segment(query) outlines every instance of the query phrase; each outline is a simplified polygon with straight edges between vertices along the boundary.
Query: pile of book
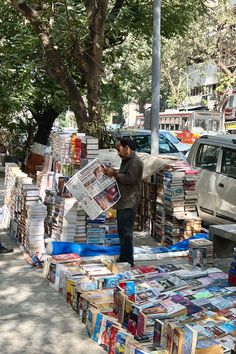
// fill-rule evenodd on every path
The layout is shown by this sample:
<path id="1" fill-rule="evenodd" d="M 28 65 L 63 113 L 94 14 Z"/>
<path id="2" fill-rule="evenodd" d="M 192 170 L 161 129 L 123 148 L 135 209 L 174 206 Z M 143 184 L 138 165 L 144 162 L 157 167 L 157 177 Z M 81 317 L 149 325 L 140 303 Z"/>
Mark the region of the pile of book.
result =
<path id="1" fill-rule="evenodd" d="M 138 213 L 138 224 L 136 228 L 139 230 L 144 230 L 148 232 L 156 239 L 160 242 L 166 245 L 174 244 L 197 233 L 201 232 L 201 220 L 197 215 L 196 207 L 198 194 L 196 184 L 199 177 L 199 172 L 191 167 L 186 161 L 174 161 L 176 162 L 167 163 L 161 171 L 144 181 L 143 182 L 140 207 Z"/>
<path id="2" fill-rule="evenodd" d="M 194 267 L 198 266 L 202 268 L 205 268 L 213 265 L 213 245 L 212 241 L 205 239 L 195 239 L 189 241 L 189 257 L 190 263 L 192 263 Z"/>
<path id="3" fill-rule="evenodd" d="M 44 240 L 44 220 L 46 216 L 46 206 L 39 201 L 34 203 L 26 202 L 27 217 L 26 220 L 26 233 L 25 242 L 24 244 L 31 254 L 34 254 L 36 250 L 37 251 L 41 253 L 45 253 Z"/>
<path id="4" fill-rule="evenodd" d="M 87 219 L 87 243 L 90 244 L 104 245 L 105 243 L 105 238 L 107 227 L 105 224 L 106 220 L 106 214 L 104 211 L 100 216 L 93 220 L 91 220 L 88 216 Z"/>
<path id="5" fill-rule="evenodd" d="M 74 241 L 76 243 L 82 243 L 82 244 L 87 242 L 87 215 L 83 209 L 79 206 L 78 205 L 77 216 Z"/>
<path id="6" fill-rule="evenodd" d="M 230 287 L 228 281 L 228 275 L 217 268 L 209 268 L 205 270 L 198 267 L 194 268 L 189 263 L 176 265 L 170 263 L 151 266 L 138 266 L 133 269 L 126 263 L 116 263 L 114 259 L 107 259 L 102 262 L 94 257 L 90 263 L 82 259 L 68 258 L 63 263 L 63 254 L 59 261 L 55 259 L 49 259 L 44 265 L 44 276 L 50 280 L 51 285 L 65 297 L 86 327 L 88 335 L 109 353 L 135 353 L 139 354 L 158 353 L 182 353 L 186 354 L 231 353 L 231 349 L 235 349 L 236 319 L 236 296 L 235 287 Z"/>
<path id="7" fill-rule="evenodd" d="M 106 246 L 115 245 L 119 245 L 119 239 L 117 227 L 116 211 L 113 209 L 109 209 L 106 213 L 106 219 L 105 224 L 107 228 L 106 227 L 105 244 Z"/>

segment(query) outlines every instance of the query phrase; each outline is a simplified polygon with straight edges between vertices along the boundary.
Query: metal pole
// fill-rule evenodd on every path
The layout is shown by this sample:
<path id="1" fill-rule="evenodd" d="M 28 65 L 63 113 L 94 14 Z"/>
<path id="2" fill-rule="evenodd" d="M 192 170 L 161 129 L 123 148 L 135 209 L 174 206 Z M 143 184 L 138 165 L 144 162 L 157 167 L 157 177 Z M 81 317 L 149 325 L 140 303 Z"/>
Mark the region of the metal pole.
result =
<path id="1" fill-rule="evenodd" d="M 161 36 L 160 31 L 161 25 L 160 27 L 161 17 L 161 0 L 154 0 L 153 7 L 153 43 L 152 66 L 152 99 L 151 122 L 151 155 L 159 155 L 159 128 L 160 106 L 160 58 Z"/>

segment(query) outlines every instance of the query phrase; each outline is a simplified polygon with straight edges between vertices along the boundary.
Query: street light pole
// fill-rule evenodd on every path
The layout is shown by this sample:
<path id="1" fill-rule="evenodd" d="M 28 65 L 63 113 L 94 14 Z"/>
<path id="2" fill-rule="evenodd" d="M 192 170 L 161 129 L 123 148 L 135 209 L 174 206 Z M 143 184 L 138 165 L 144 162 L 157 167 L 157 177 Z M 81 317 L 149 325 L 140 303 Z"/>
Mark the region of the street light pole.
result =
<path id="1" fill-rule="evenodd" d="M 152 66 L 152 99 L 151 122 L 151 155 L 159 155 L 159 128 L 160 106 L 160 58 L 161 36 L 160 31 L 161 25 L 160 27 L 161 19 L 161 0 L 154 0 L 153 7 L 153 43 Z"/>

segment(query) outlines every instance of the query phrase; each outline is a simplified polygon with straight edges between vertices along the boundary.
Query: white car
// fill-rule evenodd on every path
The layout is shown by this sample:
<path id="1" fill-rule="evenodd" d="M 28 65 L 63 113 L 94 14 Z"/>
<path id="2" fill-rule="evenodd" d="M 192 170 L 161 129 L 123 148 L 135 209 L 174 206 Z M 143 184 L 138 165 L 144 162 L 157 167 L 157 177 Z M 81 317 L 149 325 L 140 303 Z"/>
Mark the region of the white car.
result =
<path id="1" fill-rule="evenodd" d="M 236 135 L 217 135 L 213 136 L 207 135 L 203 135 L 195 141 L 188 155 L 187 160 L 191 165 L 201 169 L 200 178 L 198 182 L 199 197 L 198 204 L 198 209 L 199 215 L 203 220 L 213 224 L 223 224 L 236 223 Z"/>

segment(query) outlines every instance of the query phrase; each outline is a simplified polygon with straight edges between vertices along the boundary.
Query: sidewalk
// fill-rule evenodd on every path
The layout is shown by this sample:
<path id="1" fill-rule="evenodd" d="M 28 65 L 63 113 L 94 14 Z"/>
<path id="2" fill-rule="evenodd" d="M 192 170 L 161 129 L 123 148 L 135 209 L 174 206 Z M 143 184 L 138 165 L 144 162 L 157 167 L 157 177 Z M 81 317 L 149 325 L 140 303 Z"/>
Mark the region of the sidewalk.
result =
<path id="1" fill-rule="evenodd" d="M 77 315 L 63 297 L 55 292 L 55 290 L 49 287 L 48 281 L 42 278 L 42 269 L 33 268 L 26 263 L 19 249 L 9 236 L 7 230 L 0 229 L 0 239 L 6 247 L 14 248 L 14 253 L 1 255 L 0 256 L 0 354 L 66 354 L 70 353 L 79 354 L 95 354 L 104 353 L 103 349 L 87 336 L 85 327 L 81 322 Z M 3 206 L 3 182 L 0 178 L 0 206 Z"/>

